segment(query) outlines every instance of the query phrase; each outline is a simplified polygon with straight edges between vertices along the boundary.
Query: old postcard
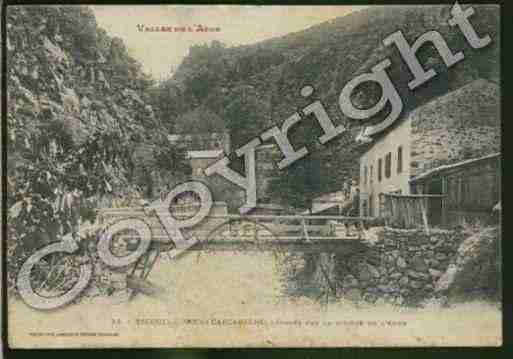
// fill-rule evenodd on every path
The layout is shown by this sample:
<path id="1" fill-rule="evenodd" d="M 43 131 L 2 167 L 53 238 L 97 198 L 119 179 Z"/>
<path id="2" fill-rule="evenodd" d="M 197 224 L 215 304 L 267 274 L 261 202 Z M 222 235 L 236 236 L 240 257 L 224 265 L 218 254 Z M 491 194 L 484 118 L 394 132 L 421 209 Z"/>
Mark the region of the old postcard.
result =
<path id="1" fill-rule="evenodd" d="M 301 6 L 171 5 L 6 6 L 3 46 L 7 59 L 3 149 L 7 154 L 6 198 L 7 218 L 3 256 L 6 271 L 3 284 L 7 289 L 7 345 L 12 348 L 194 347 L 502 346 L 501 225 L 501 140 L 500 5 L 443 5 L 381 6 Z"/>

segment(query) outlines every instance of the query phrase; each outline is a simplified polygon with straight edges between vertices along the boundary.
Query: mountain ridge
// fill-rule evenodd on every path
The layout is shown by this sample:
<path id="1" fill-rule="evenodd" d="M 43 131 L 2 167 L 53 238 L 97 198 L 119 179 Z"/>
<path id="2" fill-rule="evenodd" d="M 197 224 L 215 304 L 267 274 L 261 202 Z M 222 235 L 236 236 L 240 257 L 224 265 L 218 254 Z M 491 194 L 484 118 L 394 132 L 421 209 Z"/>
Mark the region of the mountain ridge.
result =
<path id="1" fill-rule="evenodd" d="M 249 45 L 227 48 L 220 42 L 193 47 L 172 78 L 159 87 L 175 94 L 167 99 L 176 105 L 161 120 L 171 120 L 169 127 L 179 133 L 183 124 L 172 120 L 197 107 L 204 107 L 223 119 L 233 138 L 234 149 L 273 124 L 279 124 L 295 112 L 317 99 L 323 102 L 330 117 L 336 123 L 343 123 L 352 130 L 322 148 L 324 163 L 321 178 L 338 177 L 320 186 L 328 191 L 338 188 L 342 181 L 357 175 L 357 159 L 361 150 L 354 141 L 355 135 L 363 125 L 380 122 L 387 111 L 364 123 L 346 118 L 339 109 L 338 97 L 345 84 L 358 75 L 369 71 L 372 66 L 387 58 L 393 63 L 387 70 L 404 103 L 403 117 L 417 107 L 479 78 L 495 80 L 499 77 L 499 7 L 491 5 L 474 5 L 475 13 L 470 20 L 479 35 L 488 34 L 493 40 L 491 45 L 481 50 L 471 49 L 458 28 L 449 27 L 450 5 L 423 6 L 387 6 L 367 8 L 301 31 Z M 382 45 L 383 39 L 400 29 L 410 44 L 423 33 L 432 30 L 439 31 L 452 51 L 464 51 L 465 60 L 448 69 L 432 45 L 423 46 L 417 54 L 422 64 L 435 69 L 438 75 L 413 92 L 407 87 L 411 77 L 410 71 L 395 47 Z M 372 84 L 365 84 L 356 90 L 351 101 L 358 107 L 371 107 L 380 96 L 380 88 Z M 311 85 L 316 90 L 311 98 L 303 99 L 298 92 L 304 85 Z M 186 127 L 188 131 L 205 132 L 201 121 L 189 122 Z M 302 138 L 295 138 L 292 130 L 292 143 L 298 147 L 305 143 Z"/>

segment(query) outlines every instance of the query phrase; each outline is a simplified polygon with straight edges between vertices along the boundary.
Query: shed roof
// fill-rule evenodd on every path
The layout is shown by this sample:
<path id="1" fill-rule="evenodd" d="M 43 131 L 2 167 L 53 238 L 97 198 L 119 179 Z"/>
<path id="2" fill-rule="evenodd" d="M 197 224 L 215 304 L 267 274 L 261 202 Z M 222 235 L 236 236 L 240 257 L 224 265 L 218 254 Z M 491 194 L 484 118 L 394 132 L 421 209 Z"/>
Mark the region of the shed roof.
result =
<path id="1" fill-rule="evenodd" d="M 470 159 L 447 165 L 443 165 L 432 169 L 416 176 L 410 179 L 410 183 L 413 183 L 425 180 L 441 173 L 451 170 L 476 164 L 479 162 L 488 160 L 496 158 L 500 158 L 501 154 L 500 152 L 484 156 Z"/>

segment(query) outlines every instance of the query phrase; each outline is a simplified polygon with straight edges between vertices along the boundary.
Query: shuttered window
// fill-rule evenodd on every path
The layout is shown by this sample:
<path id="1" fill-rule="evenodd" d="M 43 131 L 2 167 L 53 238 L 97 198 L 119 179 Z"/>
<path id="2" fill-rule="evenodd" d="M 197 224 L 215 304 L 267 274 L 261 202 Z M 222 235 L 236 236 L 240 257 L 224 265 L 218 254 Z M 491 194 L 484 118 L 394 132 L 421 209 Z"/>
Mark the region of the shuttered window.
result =
<path id="1" fill-rule="evenodd" d="M 401 145 L 399 148 L 398 146 L 397 157 L 397 173 L 401 173 L 402 172 L 403 164 L 403 153 Z"/>
<path id="2" fill-rule="evenodd" d="M 389 152 L 385 157 L 385 176 L 386 178 L 390 178 L 391 174 L 391 152 Z"/>

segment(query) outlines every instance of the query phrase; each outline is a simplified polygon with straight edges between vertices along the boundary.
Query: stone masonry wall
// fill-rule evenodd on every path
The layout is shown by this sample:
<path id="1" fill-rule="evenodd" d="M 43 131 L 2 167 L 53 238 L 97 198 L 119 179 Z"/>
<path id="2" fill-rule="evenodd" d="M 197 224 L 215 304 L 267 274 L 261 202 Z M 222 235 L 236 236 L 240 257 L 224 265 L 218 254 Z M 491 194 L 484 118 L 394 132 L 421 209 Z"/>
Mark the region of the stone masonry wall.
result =
<path id="1" fill-rule="evenodd" d="M 346 265 L 339 266 L 337 276 L 342 281 L 339 295 L 350 300 L 362 300 L 373 303 L 378 301 L 382 301 L 398 305 L 415 306 L 434 295 L 435 284 L 445 271 L 465 236 L 462 232 L 442 230 L 433 230 L 429 235 L 421 230 L 402 230 L 386 228 L 378 234 L 378 240 L 373 243 L 371 252 L 352 261 L 345 259 Z"/>

